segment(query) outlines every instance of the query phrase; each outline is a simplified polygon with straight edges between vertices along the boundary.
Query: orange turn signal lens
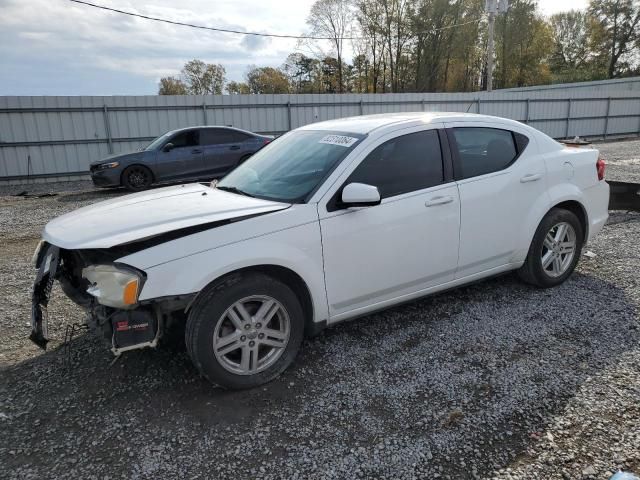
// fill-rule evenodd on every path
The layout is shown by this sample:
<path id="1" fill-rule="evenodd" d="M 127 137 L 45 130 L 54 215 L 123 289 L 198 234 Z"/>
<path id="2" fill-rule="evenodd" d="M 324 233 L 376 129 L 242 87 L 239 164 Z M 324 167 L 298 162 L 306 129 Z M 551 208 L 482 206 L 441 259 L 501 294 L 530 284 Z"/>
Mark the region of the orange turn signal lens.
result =
<path id="1" fill-rule="evenodd" d="M 123 303 L 126 305 L 133 305 L 137 303 L 138 293 L 138 283 L 139 283 L 138 279 L 133 279 L 128 282 L 125 286 L 123 293 Z"/>

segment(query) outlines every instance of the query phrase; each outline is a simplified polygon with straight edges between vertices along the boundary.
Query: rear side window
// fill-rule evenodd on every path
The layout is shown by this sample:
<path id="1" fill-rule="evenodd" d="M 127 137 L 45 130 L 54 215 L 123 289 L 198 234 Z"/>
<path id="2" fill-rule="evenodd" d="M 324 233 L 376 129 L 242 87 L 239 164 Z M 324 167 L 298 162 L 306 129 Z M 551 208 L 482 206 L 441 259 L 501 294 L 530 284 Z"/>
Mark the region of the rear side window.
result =
<path id="1" fill-rule="evenodd" d="M 218 129 L 209 128 L 207 129 L 203 129 L 201 135 L 201 145 L 215 145 L 233 143 L 239 143 L 247 140 L 250 136 L 241 132 L 222 128 Z"/>
<path id="2" fill-rule="evenodd" d="M 527 145 L 529 141 L 527 137 L 507 130 L 488 128 L 464 127 L 452 129 L 454 139 L 457 147 L 459 160 L 459 171 L 456 177 L 463 179 L 474 177 L 503 170 L 514 162 Z"/>
<path id="3" fill-rule="evenodd" d="M 443 182 L 443 165 L 441 148 L 437 130 L 428 130 L 398 137 L 382 144 L 369 154 L 351 175 L 347 183 L 357 182 L 377 186 L 382 199 L 438 185 Z"/>

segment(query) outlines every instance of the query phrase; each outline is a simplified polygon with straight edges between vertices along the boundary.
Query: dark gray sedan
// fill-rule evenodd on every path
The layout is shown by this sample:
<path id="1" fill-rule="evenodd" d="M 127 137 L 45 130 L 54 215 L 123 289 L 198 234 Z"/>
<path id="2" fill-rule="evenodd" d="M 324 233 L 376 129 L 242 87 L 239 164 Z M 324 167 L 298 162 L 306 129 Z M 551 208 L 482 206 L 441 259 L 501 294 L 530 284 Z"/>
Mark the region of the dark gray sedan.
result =
<path id="1" fill-rule="evenodd" d="M 152 141 L 147 147 L 139 151 L 111 156 L 90 164 L 90 170 L 93 183 L 99 187 L 114 187 L 123 186 L 130 190 L 142 190 L 154 183 L 164 182 L 198 180 L 205 179 L 209 180 L 221 177 L 272 140 L 273 138 L 230 127 L 191 127 L 168 132 Z"/>

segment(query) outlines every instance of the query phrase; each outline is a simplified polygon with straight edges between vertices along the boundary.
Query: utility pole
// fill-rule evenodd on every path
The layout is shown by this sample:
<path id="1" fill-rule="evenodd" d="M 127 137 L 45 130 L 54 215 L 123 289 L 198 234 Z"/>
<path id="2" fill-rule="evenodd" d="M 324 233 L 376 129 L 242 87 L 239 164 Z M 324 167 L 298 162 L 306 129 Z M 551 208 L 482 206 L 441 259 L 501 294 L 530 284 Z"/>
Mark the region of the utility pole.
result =
<path id="1" fill-rule="evenodd" d="M 488 41 L 487 64 L 487 82 L 486 89 L 489 93 L 493 91 L 493 72 L 494 68 L 495 46 L 494 34 L 495 32 L 495 20 L 498 13 L 506 13 L 508 9 L 508 0 L 485 0 L 485 11 L 488 15 Z"/>
<path id="2" fill-rule="evenodd" d="M 493 81 L 494 59 L 495 44 L 494 42 L 495 22 L 496 12 L 489 10 L 488 15 L 488 42 L 487 65 L 487 83 L 486 88 L 487 92 L 493 92 Z M 492 3 L 495 5 L 495 0 L 488 0 L 487 4 Z"/>

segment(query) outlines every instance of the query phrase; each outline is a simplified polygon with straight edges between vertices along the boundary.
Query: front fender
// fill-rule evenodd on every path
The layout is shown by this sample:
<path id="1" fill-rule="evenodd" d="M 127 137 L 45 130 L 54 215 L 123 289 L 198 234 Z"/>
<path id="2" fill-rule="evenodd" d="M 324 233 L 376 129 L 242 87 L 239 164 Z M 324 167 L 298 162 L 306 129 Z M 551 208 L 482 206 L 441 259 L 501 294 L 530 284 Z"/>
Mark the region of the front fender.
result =
<path id="1" fill-rule="evenodd" d="M 328 310 L 325 291 L 320 238 L 320 230 L 318 222 L 312 222 L 300 226 L 216 248 L 181 258 L 146 269 L 147 278 L 140 295 L 140 300 L 197 293 L 213 281 L 231 272 L 253 266 L 273 265 L 287 268 L 301 277 L 306 284 L 311 296 L 314 314 L 314 320 L 319 321 L 328 318 Z"/>

